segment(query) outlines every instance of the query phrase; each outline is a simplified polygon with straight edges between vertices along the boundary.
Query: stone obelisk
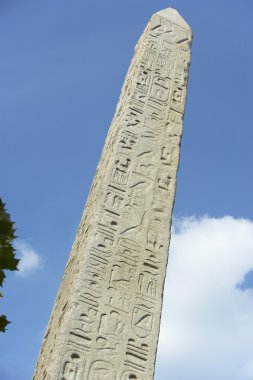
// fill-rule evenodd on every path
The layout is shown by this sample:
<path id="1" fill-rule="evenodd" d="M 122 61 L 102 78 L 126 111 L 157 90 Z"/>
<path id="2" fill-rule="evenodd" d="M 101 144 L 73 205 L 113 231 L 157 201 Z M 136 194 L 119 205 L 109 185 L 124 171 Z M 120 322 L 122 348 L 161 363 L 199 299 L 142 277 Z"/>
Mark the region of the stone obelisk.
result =
<path id="1" fill-rule="evenodd" d="M 177 12 L 169 8 L 153 15 L 139 41 L 122 89 L 120 97 L 82 218 L 43 342 L 33 380 L 153 380 L 160 321 L 164 282 L 167 263 L 172 211 L 174 200 L 182 130 L 182 123 L 185 105 L 188 70 L 190 59 L 191 29 Z"/>

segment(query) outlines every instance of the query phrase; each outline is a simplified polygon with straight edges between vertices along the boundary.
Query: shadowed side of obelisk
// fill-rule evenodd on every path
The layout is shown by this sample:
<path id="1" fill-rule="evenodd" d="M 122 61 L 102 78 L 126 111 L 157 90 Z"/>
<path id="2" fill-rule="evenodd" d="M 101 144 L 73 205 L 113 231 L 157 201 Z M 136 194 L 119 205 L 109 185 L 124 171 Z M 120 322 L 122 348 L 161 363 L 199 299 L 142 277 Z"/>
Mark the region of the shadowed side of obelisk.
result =
<path id="1" fill-rule="evenodd" d="M 84 212 L 51 316 L 34 375 L 34 380 L 149 380 L 153 379 L 159 329 L 165 273 L 167 264 L 172 212 L 174 201 L 182 131 L 182 122 L 185 105 L 188 70 L 190 59 L 191 29 L 175 10 L 169 8 L 153 15 L 138 43 L 123 86 L 115 116 L 111 125 Z"/>

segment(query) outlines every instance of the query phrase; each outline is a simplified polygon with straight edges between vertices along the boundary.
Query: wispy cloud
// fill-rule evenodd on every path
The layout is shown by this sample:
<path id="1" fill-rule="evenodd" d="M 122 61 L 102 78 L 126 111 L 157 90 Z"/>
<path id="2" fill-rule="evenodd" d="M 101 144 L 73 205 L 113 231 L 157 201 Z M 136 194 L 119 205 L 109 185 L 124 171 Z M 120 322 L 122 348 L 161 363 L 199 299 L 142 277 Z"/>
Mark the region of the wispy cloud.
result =
<path id="1" fill-rule="evenodd" d="M 253 380 L 253 352 L 252 348 L 253 334 L 253 290 L 251 286 L 243 289 L 238 288 L 238 284 L 245 280 L 245 275 L 253 269 L 253 221 L 228 217 L 216 219 L 205 216 L 200 218 L 193 217 L 180 219 L 175 221 L 173 230 L 165 291 L 163 313 L 158 354 L 157 372 L 155 379 L 164 380 L 170 379 L 177 380 L 197 380 L 201 379 L 210 380 Z"/>
<path id="2" fill-rule="evenodd" d="M 41 258 L 37 252 L 33 249 L 29 243 L 23 240 L 21 240 L 17 239 L 15 243 L 15 247 L 17 255 L 16 256 L 21 259 L 20 260 L 18 268 L 20 270 L 16 273 L 23 277 L 27 277 L 35 272 L 42 266 L 42 262 Z"/>

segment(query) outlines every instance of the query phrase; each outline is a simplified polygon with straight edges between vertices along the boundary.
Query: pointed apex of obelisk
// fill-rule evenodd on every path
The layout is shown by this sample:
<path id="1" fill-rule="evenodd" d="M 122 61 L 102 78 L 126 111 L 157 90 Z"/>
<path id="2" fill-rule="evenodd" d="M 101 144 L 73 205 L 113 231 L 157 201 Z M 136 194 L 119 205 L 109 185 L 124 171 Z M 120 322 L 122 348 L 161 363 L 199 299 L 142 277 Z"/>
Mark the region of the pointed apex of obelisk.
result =
<path id="1" fill-rule="evenodd" d="M 185 29 L 187 29 L 191 31 L 191 29 L 190 27 L 178 12 L 178 11 L 172 8 L 168 8 L 164 9 L 155 13 L 155 15 L 157 15 L 170 21 Z"/>

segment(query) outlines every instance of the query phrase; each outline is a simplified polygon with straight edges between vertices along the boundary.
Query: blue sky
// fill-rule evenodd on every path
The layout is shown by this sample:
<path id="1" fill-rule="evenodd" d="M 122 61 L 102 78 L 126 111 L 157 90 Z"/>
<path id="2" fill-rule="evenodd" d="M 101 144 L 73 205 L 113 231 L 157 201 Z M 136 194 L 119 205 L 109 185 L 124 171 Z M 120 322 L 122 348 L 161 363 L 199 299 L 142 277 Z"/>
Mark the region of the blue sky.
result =
<path id="1" fill-rule="evenodd" d="M 12 322 L 7 333 L 0 336 L 0 380 L 27 380 L 31 378 L 42 339 L 92 180 L 135 44 L 152 14 L 161 9 L 175 7 L 192 27 L 194 35 L 186 114 L 174 214 L 175 222 L 168 272 L 160 344 L 158 354 L 156 380 L 201 380 L 245 380 L 253 378 L 252 356 L 253 304 L 252 278 L 253 260 L 252 146 L 253 134 L 252 78 L 253 56 L 253 4 L 251 0 L 177 0 L 172 1 L 156 0 L 81 1 L 51 0 L 1 0 L 0 5 L 0 121 L 1 140 L 0 159 L 0 194 L 16 224 L 18 237 L 17 246 L 18 255 L 23 258 L 20 274 L 10 274 L 4 286 L 5 297 L 1 302 L 0 314 L 5 313 Z"/>

